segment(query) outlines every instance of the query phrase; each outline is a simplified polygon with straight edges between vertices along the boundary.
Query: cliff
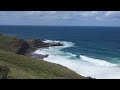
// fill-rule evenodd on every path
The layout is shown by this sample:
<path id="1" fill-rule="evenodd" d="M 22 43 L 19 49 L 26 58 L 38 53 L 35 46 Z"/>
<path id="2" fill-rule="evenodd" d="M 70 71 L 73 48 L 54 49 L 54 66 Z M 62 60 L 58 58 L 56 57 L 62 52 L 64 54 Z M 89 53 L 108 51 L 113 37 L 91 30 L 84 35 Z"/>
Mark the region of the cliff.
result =
<path id="1" fill-rule="evenodd" d="M 10 69 L 7 78 L 10 79 L 90 79 L 83 76 L 79 75 L 73 71 L 67 68 L 57 64 L 55 64 L 41 60 L 24 55 L 25 53 L 22 52 L 26 52 L 30 49 L 36 48 L 40 46 L 40 42 L 44 46 L 43 44 L 47 45 L 47 47 L 54 45 L 56 44 L 51 44 L 53 45 L 46 43 L 41 42 L 43 41 L 33 39 L 32 41 L 28 40 L 18 39 L 14 37 L 7 36 L 0 34 L 0 65 L 8 67 Z M 1 68 L 0 74 L 5 70 Z M 59 45 L 62 45 L 60 42 Z"/>

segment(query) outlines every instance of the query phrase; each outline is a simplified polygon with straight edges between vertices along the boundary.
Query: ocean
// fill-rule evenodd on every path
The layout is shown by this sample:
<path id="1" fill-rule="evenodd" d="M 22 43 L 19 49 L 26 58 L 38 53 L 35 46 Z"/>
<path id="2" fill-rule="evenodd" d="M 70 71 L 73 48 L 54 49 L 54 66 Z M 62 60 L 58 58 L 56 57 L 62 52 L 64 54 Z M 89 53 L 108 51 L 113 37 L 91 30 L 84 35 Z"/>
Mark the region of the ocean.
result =
<path id="1" fill-rule="evenodd" d="M 36 50 L 34 53 L 43 54 L 49 54 L 49 56 L 43 60 L 50 62 L 59 64 L 69 68 L 70 69 L 84 76 L 88 76 L 99 79 L 120 79 L 120 27 L 116 27 L 88 26 L 7 26 L 3 25 L 5 26 L 0 26 L 0 32 L 5 34 L 10 35 L 17 36 L 17 37 L 26 39 L 31 38 L 37 38 L 41 39 L 45 42 L 61 42 L 65 44 L 64 46 L 49 47 L 49 48 L 43 49 L 39 50 L 41 49 Z"/>

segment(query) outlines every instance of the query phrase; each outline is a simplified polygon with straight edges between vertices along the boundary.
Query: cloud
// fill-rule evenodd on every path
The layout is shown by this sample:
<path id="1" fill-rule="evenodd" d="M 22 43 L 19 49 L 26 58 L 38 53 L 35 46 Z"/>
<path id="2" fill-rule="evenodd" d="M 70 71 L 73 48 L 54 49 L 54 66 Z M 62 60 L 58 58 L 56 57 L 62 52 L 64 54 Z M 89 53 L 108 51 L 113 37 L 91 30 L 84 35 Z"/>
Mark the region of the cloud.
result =
<path id="1" fill-rule="evenodd" d="M 106 20 L 104 21 L 108 20 L 110 21 L 111 20 L 120 20 L 120 11 L 90 11 L 84 12 L 85 11 L 81 12 L 80 11 L 80 15 L 84 16 L 83 17 L 95 19 L 99 21 Z"/>
<path id="2" fill-rule="evenodd" d="M 103 19 L 100 17 L 96 17 L 96 20 L 102 21 Z"/>
<path id="3" fill-rule="evenodd" d="M 30 18 L 46 19 L 50 19 L 53 20 L 51 19 L 55 20 L 53 19 L 60 20 L 72 20 L 70 19 L 75 20 L 83 18 L 87 18 L 85 17 L 89 18 L 93 17 L 91 18 L 99 17 L 100 12 L 98 11 L 1 11 L 0 13 L 1 17 L 2 15 L 10 18 L 11 17 L 19 17 L 17 18 L 21 17 L 19 18 L 24 17 L 31 19 Z"/>
<path id="4" fill-rule="evenodd" d="M 115 15 L 119 13 L 120 13 L 120 12 L 116 11 L 108 11 L 104 14 L 107 16 Z"/>
<path id="5" fill-rule="evenodd" d="M 59 17 L 63 19 L 62 17 L 76 18 L 77 15 L 78 17 L 78 18 L 82 16 L 83 17 L 95 17 L 93 18 L 98 17 L 104 17 L 102 16 L 109 17 L 116 17 L 120 16 L 120 11 L 0 11 L 0 15 L 2 16 L 3 15 L 10 16 L 8 15 L 13 16 L 38 16 L 42 17 L 40 16 L 44 17 L 48 16 L 52 17 L 50 16 L 55 17 Z"/>
<path id="6" fill-rule="evenodd" d="M 117 21 L 116 24 L 120 19 L 120 11 L 0 11 L 0 21 L 2 20 L 2 22 L 0 22 L 0 23 L 1 23 L 5 22 L 3 23 L 17 24 L 15 23 L 24 24 L 22 23 L 27 24 L 65 24 L 69 23 L 71 26 L 73 22 L 74 23 L 77 24 L 77 23 L 80 24 L 85 23 L 83 24 L 88 24 L 89 21 L 89 24 L 95 24 L 101 22 L 106 22 L 111 23 L 115 21 Z"/>
<path id="7" fill-rule="evenodd" d="M 97 14 L 99 12 L 97 11 L 83 11 L 78 13 L 80 13 L 80 15 L 85 16 L 93 16 Z"/>
<path id="8" fill-rule="evenodd" d="M 120 19 L 120 11 L 107 11 L 105 14 L 106 17 L 109 18 L 116 20 L 116 19 Z"/>

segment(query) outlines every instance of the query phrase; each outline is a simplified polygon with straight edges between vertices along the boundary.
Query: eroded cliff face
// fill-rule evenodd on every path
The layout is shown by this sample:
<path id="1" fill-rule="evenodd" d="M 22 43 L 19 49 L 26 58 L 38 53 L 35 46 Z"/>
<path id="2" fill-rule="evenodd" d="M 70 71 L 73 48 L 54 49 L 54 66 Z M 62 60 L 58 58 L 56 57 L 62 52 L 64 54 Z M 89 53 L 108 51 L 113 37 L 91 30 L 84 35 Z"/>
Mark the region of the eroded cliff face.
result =
<path id="1" fill-rule="evenodd" d="M 27 51 L 30 47 L 29 43 L 24 40 L 25 39 L 20 39 L 14 38 L 12 42 L 12 46 L 13 48 L 17 48 L 15 53 L 17 54 L 24 55 L 28 52 Z"/>
<path id="2" fill-rule="evenodd" d="M 28 39 L 27 41 L 31 47 L 35 47 L 40 48 L 53 46 L 62 46 L 63 44 L 59 42 L 57 43 L 53 42 L 55 43 L 51 42 L 53 43 L 46 43 L 44 42 L 40 39 Z"/>
<path id="3" fill-rule="evenodd" d="M 46 43 L 44 42 L 40 39 L 30 39 L 26 40 L 22 39 L 14 38 L 12 42 L 12 48 L 17 48 L 15 52 L 16 54 L 25 55 L 29 50 L 30 52 L 30 49 L 34 48 L 38 49 L 36 48 L 44 48 L 54 46 L 63 46 L 63 44 L 59 42 L 55 43 L 51 42 L 53 43 Z"/>

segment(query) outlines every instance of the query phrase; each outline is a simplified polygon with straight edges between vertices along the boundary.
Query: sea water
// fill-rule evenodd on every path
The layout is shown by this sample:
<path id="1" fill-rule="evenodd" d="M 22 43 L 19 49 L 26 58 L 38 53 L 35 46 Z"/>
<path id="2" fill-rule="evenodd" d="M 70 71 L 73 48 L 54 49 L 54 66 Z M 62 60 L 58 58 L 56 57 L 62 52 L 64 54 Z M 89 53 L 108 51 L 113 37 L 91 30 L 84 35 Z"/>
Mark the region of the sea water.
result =
<path id="1" fill-rule="evenodd" d="M 44 49 L 39 49 L 34 52 L 34 53 L 46 55 L 46 54 L 50 54 L 49 55 L 46 59 L 45 57 L 44 60 L 50 62 L 60 64 L 84 76 L 89 76 L 94 78 L 103 79 L 109 79 L 120 78 L 120 27 L 109 27 L 87 26 L 0 26 L 0 32 L 9 35 L 14 35 L 18 37 L 26 39 L 31 38 L 37 38 L 41 39 L 45 42 L 61 42 L 65 45 L 63 46 L 59 46 L 51 47 Z"/>

